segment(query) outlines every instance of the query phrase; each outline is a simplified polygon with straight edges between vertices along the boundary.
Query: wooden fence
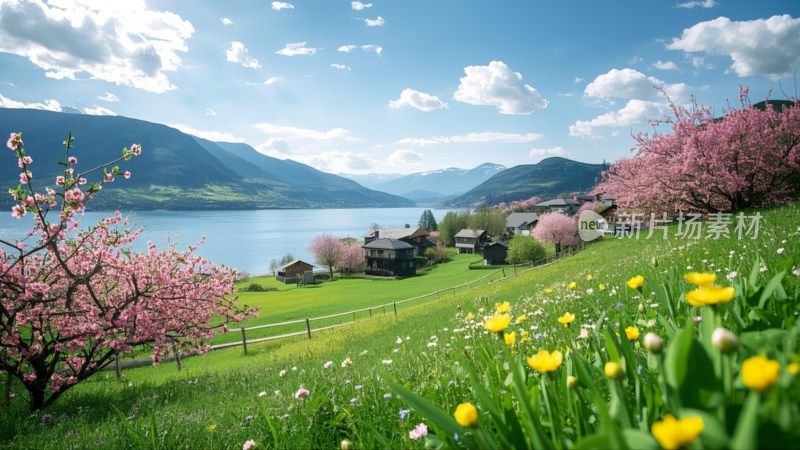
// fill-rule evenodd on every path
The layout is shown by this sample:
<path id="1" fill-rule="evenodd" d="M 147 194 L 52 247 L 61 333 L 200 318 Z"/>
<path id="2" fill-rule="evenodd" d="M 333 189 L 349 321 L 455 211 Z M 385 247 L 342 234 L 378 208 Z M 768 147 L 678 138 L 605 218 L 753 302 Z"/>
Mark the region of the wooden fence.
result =
<path id="1" fill-rule="evenodd" d="M 455 286 L 442 289 L 415 297 L 366 308 L 318 317 L 299 319 L 284 322 L 240 328 L 241 340 L 227 343 L 213 345 L 208 347 L 209 351 L 242 346 L 244 355 L 248 354 L 247 345 L 305 335 L 310 339 L 314 333 L 341 327 L 356 322 L 356 314 L 367 312 L 371 318 L 374 312 L 380 311 L 384 315 L 390 307 L 396 318 L 398 314 L 398 305 L 421 300 L 433 296 L 440 298 L 442 294 L 452 293 L 453 297 L 458 289 L 471 289 L 484 283 L 489 284 L 515 277 L 531 270 L 552 264 L 558 260 L 576 253 L 582 248 L 573 248 L 541 260 L 523 264 L 506 266 L 474 280 Z M 293 325 L 305 324 L 305 330 L 253 339 L 246 338 L 248 331 Z M 117 356 L 114 366 L 118 378 L 122 369 L 152 365 L 152 360 L 148 358 L 129 360 L 122 360 Z M 182 354 L 177 346 L 173 343 L 172 348 L 174 355 L 162 358 L 163 362 L 177 361 L 178 371 L 182 366 L 181 362 L 182 358 L 195 355 L 194 351 Z M 352 320 L 341 322 L 337 324 L 312 328 L 312 323 L 338 318 L 348 318 L 352 315 Z"/>

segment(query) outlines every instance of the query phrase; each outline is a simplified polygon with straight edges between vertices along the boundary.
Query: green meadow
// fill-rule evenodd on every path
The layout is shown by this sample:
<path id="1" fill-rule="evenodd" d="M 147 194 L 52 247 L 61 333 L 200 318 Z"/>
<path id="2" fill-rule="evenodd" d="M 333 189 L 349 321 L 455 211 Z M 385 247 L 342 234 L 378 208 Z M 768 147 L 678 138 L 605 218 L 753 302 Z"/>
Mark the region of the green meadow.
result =
<path id="1" fill-rule="evenodd" d="M 398 312 L 359 317 L 355 323 L 312 335 L 250 345 L 246 357 L 240 347 L 184 359 L 181 372 L 174 363 L 123 371 L 122 379 L 107 371 L 74 387 L 46 411 L 29 414 L 21 386 L 11 386 L 14 396 L 0 418 L 0 448 L 240 448 L 252 439 L 258 448 L 530 448 L 658 448 L 668 415 L 676 417 L 674 436 L 688 436 L 675 447 L 732 448 L 796 447 L 800 418 L 797 344 L 800 340 L 800 211 L 792 206 L 761 212 L 758 236 L 688 239 L 675 237 L 676 227 L 648 238 L 609 238 L 589 243 L 576 255 L 501 281 L 483 281 L 417 302 L 406 302 Z M 242 302 L 262 307 L 260 316 L 244 326 L 326 315 L 388 303 L 463 284 L 488 274 L 466 268 L 476 257 L 460 256 L 419 276 L 401 280 L 342 279 L 306 287 L 279 285 L 265 278 L 247 280 L 279 291 L 238 294 Z M 717 285 L 735 288 L 735 298 L 715 306 L 690 306 L 684 298 L 695 287 L 683 278 L 689 272 L 715 273 Z M 722 325 L 739 337 L 736 350 L 721 352 L 711 341 L 712 331 Z M 759 354 L 779 365 L 777 378 L 743 368 L 746 361 Z M 528 359 L 542 351 L 562 353 L 564 359 L 552 371 L 537 369 Z M 512 320 L 499 334 L 484 327 L 501 308 Z M 664 341 L 659 353 L 644 347 L 647 332 Z M 475 407 L 475 418 L 453 415 L 462 403 Z M 700 418 L 702 425 L 696 435 L 682 424 Z M 643 276 L 641 287 L 628 287 L 629 279 Z M 422 423 L 428 431 L 424 437 L 411 432 Z M 571 323 L 558 322 L 567 312 L 575 316 Z M 627 328 L 637 329 L 633 339 Z"/>

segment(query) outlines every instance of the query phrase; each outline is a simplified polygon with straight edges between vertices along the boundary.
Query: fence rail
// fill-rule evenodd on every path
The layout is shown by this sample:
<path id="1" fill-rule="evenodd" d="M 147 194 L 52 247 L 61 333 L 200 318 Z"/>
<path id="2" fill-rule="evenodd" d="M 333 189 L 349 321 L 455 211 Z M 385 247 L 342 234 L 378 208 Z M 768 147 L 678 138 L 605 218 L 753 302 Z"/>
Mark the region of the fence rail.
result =
<path id="1" fill-rule="evenodd" d="M 410 302 L 419 300 L 451 291 L 454 297 L 457 289 L 464 288 L 472 288 L 485 280 L 490 284 L 518 276 L 534 269 L 544 267 L 566 257 L 576 254 L 582 248 L 574 248 L 534 262 L 506 266 L 476 279 L 454 286 L 442 289 L 418 296 L 393 302 L 345 312 L 310 318 L 298 319 L 283 322 L 245 327 L 240 328 L 242 340 L 208 346 L 209 351 L 242 346 L 244 355 L 248 354 L 247 345 L 305 335 L 311 340 L 313 333 L 324 331 L 348 325 L 357 321 L 356 314 L 367 312 L 371 318 L 374 310 L 383 310 L 384 315 L 387 307 L 392 307 L 394 315 L 398 316 L 397 306 Z M 247 331 L 283 326 L 292 325 L 305 323 L 305 330 L 253 339 L 247 339 Z M 129 360 L 121 360 L 118 355 L 114 365 L 117 373 L 117 377 L 121 377 L 121 369 L 152 365 L 152 360 L 148 358 Z M 347 322 L 315 328 L 310 327 L 312 322 L 330 319 L 352 315 L 354 319 Z M 181 359 L 190 356 L 197 355 L 196 351 L 191 351 L 182 354 L 177 347 L 173 346 L 174 355 L 162 358 L 163 363 L 175 360 L 178 364 L 178 369 L 181 370 Z M 502 274 L 499 278 L 491 279 L 498 274 Z M 104 369 L 110 370 L 110 365 Z"/>

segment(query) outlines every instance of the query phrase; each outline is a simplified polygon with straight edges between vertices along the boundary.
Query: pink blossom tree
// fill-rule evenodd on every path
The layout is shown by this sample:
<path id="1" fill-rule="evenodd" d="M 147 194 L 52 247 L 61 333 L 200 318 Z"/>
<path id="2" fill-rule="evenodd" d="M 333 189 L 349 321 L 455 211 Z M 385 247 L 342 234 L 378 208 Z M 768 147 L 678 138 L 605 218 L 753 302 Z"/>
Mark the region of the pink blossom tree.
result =
<path id="1" fill-rule="evenodd" d="M 13 133 L 6 144 L 15 153 L 20 171 L 20 185 L 10 191 L 15 203 L 11 214 L 19 219 L 31 212 L 34 224 L 23 241 L 0 241 L 0 370 L 18 378 L 27 391 L 31 411 L 48 407 L 69 389 L 110 364 L 117 355 L 143 345 L 153 345 L 152 359 L 156 365 L 165 348 L 180 338 L 181 345 L 205 351 L 202 340 L 209 339 L 229 321 L 240 321 L 256 312 L 250 308 L 239 309 L 230 295 L 234 290 L 234 271 L 213 265 L 194 253 L 196 246 L 180 252 L 173 247 L 161 250 L 149 243 L 145 252 L 134 252 L 129 248 L 141 232 L 129 227 L 118 212 L 85 230 L 79 230 L 81 215 L 87 201 L 118 175 L 131 176 L 112 164 L 141 154 L 138 144 L 122 150 L 122 157 L 104 166 L 81 173 L 75 171 L 77 159 L 70 155 L 72 135 L 65 142 L 64 173 L 56 178 L 56 189 L 34 190 L 31 168 L 34 159 L 24 151 L 21 133 Z M 102 169 L 103 174 L 99 182 L 88 183 L 87 176 Z M 51 212 L 58 216 L 51 223 Z"/>
<path id="2" fill-rule="evenodd" d="M 331 279 L 333 279 L 333 268 L 340 260 L 340 258 L 345 249 L 345 245 L 336 237 L 331 234 L 326 233 L 315 236 L 309 248 L 309 252 L 314 255 L 316 262 L 329 267 Z"/>
<path id="3" fill-rule="evenodd" d="M 538 222 L 530 234 L 538 241 L 547 244 L 554 244 L 556 248 L 556 253 L 560 253 L 563 246 L 573 246 L 578 245 L 581 241 L 578 232 L 577 225 L 575 219 L 558 212 L 550 212 L 540 216 Z"/>
<path id="4" fill-rule="evenodd" d="M 355 272 L 363 270 L 365 263 L 365 259 L 364 252 L 362 248 L 363 242 L 359 241 L 354 241 L 352 242 L 344 243 L 341 254 L 338 261 L 338 265 L 342 270 L 346 270 L 351 272 Z"/>
<path id="5" fill-rule="evenodd" d="M 675 117 L 661 122 L 671 128 L 671 132 L 641 133 L 635 136 L 637 143 L 632 157 L 615 162 L 605 174 L 605 180 L 593 191 L 614 199 L 621 208 L 637 208 L 644 211 L 674 213 L 679 211 L 716 212 L 738 212 L 746 208 L 785 203 L 797 195 L 800 190 L 800 105 L 797 100 L 784 105 L 779 111 L 766 101 L 763 109 L 748 103 L 746 89 L 740 89 L 741 109 L 730 108 L 723 118 L 714 117 L 709 108 L 699 107 L 693 110 L 672 106 Z"/>

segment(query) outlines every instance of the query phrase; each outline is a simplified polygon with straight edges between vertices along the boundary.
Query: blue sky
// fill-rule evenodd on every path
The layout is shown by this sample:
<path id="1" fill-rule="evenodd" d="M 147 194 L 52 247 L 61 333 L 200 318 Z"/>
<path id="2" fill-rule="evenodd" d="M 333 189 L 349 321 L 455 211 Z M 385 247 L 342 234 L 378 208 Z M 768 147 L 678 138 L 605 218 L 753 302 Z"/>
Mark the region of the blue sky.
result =
<path id="1" fill-rule="evenodd" d="M 511 166 L 534 163 L 550 155 L 597 163 L 627 156 L 634 145 L 632 133 L 651 130 L 648 121 L 668 114 L 666 99 L 652 86 L 659 85 L 676 104 L 687 104 L 693 97 L 722 115 L 729 101 L 736 106 L 739 86 L 749 87 L 752 102 L 760 101 L 773 89 L 772 98 L 784 99 L 798 94 L 797 71 L 800 61 L 800 0 L 704 0 L 696 1 L 628 0 L 608 1 L 586 0 L 373 0 L 365 3 L 340 0 L 253 1 L 77 0 L 30 1 L 0 0 L 0 107 L 76 110 L 86 114 L 113 114 L 162 123 L 211 140 L 245 142 L 267 155 L 302 162 L 331 173 L 409 173 L 451 167 L 472 168 L 486 161 Z"/>

